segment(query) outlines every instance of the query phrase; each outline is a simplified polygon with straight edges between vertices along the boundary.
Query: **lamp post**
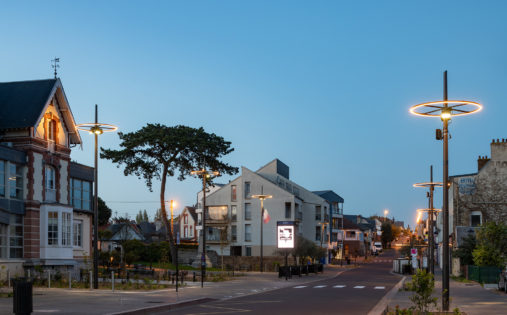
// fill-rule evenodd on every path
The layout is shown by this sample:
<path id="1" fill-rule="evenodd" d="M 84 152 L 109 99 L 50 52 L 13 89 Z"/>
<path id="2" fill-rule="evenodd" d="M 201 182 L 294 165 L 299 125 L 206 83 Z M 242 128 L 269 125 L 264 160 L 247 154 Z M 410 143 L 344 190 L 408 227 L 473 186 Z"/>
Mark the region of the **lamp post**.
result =
<path id="1" fill-rule="evenodd" d="M 443 259 L 442 282 L 442 308 L 445 312 L 449 310 L 449 262 L 450 256 L 448 240 L 449 238 L 449 212 L 448 205 L 449 201 L 448 194 L 449 183 L 448 172 L 448 126 L 449 122 L 453 116 L 461 116 L 476 113 L 482 109 L 482 105 L 476 102 L 457 100 L 448 100 L 447 85 L 447 71 L 444 71 L 444 88 L 442 101 L 428 102 L 415 105 L 410 108 L 410 112 L 413 114 L 426 117 L 439 117 L 443 123 L 443 130 L 437 129 L 436 136 L 437 140 L 443 140 L 443 206 L 442 204 L 443 220 Z"/>
<path id="2" fill-rule="evenodd" d="M 437 209 L 433 208 L 433 204 L 431 199 L 430 204 L 430 208 L 420 209 L 417 210 L 419 214 L 418 216 L 418 220 L 419 222 L 423 212 L 427 212 L 430 220 L 428 243 L 429 251 L 429 258 L 430 262 L 429 267 L 431 273 L 434 274 L 434 238 L 433 231 L 434 227 L 432 222 L 433 218 L 433 214 L 438 214 L 438 212 L 441 212 L 441 209 Z M 418 186 L 416 187 L 420 187 L 422 186 Z"/>
<path id="3" fill-rule="evenodd" d="M 387 222 L 387 215 L 389 212 L 388 208 L 387 210 L 386 208 L 384 211 L 384 222 Z"/>
<path id="4" fill-rule="evenodd" d="M 269 199 L 273 197 L 270 195 L 261 194 L 259 195 L 252 195 L 252 198 L 260 199 L 261 205 L 260 230 L 260 272 L 263 272 L 263 225 L 264 211 L 263 202 L 265 199 Z"/>
<path id="5" fill-rule="evenodd" d="M 208 178 L 211 178 L 211 176 L 218 176 L 220 172 L 216 171 L 209 171 L 204 168 L 200 170 L 191 171 L 191 174 L 201 176 L 203 181 L 203 191 L 202 214 L 202 243 L 203 245 L 201 259 L 201 287 L 203 287 L 206 269 L 206 211 L 205 205 L 206 201 L 206 182 Z"/>
<path id="6" fill-rule="evenodd" d="M 108 124 L 98 123 L 98 107 L 99 106 L 95 105 L 95 123 L 89 123 L 79 124 L 76 126 L 78 130 L 87 131 L 94 136 L 95 143 L 94 154 L 94 205 L 93 207 L 94 219 L 93 228 L 94 226 L 93 241 L 93 283 L 94 289 L 98 289 L 98 136 L 105 132 L 110 132 L 114 131 L 118 129 L 116 126 Z"/>
<path id="7" fill-rule="evenodd" d="M 433 168 L 434 167 L 430 166 L 430 183 L 417 183 L 412 186 L 417 187 L 429 187 L 429 195 L 428 193 L 429 201 L 429 207 L 428 211 L 430 222 L 428 243 L 429 241 L 429 268 L 431 273 L 434 274 L 434 232 L 433 234 L 434 228 L 434 219 L 433 214 L 436 212 L 434 208 L 433 200 L 434 188 L 437 187 L 442 187 L 442 182 L 433 182 Z"/>

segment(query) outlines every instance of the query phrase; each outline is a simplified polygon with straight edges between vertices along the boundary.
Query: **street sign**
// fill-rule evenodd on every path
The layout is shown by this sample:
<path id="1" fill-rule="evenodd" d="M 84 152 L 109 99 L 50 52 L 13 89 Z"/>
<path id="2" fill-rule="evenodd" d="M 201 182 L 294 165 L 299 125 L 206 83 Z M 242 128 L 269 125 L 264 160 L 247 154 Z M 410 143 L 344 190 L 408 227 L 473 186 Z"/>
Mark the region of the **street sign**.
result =
<path id="1" fill-rule="evenodd" d="M 417 256 L 417 249 L 415 248 L 411 248 L 411 256 Z"/>
<path id="2" fill-rule="evenodd" d="M 277 242 L 278 248 L 294 248 L 295 230 L 294 222 L 292 221 L 278 221 L 277 224 Z"/>

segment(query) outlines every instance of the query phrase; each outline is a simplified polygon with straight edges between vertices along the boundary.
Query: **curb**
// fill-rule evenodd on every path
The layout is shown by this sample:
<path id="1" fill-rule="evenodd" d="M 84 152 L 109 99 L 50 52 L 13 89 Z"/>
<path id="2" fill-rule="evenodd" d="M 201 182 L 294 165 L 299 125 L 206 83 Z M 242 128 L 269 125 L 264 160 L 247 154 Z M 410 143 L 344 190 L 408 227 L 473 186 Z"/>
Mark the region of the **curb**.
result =
<path id="1" fill-rule="evenodd" d="M 146 307 L 135 309 L 117 312 L 111 313 L 106 314 L 108 315 L 138 315 L 145 314 L 149 312 L 153 312 L 164 311 L 173 309 L 187 306 L 197 304 L 207 303 L 208 302 L 214 301 L 217 299 L 207 298 L 197 298 L 199 299 L 194 299 L 180 302 L 176 303 L 171 303 L 160 305 L 150 307 Z"/>
<path id="2" fill-rule="evenodd" d="M 403 278 L 385 295 L 368 313 L 368 315 L 378 315 L 383 314 L 383 313 L 391 299 L 394 297 L 399 290 L 407 276 L 403 276 Z"/>

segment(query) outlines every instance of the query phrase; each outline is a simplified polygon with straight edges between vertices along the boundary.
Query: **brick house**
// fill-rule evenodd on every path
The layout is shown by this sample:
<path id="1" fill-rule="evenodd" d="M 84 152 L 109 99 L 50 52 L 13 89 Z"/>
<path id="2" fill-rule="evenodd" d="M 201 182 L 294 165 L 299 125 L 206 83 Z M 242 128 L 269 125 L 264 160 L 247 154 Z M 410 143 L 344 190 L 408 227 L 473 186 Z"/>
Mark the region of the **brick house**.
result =
<path id="1" fill-rule="evenodd" d="M 196 228 L 197 222 L 197 215 L 196 211 L 194 207 L 190 207 L 186 206 L 183 210 L 179 217 L 179 224 L 180 240 L 188 242 L 197 242 L 197 232 Z"/>
<path id="2" fill-rule="evenodd" d="M 40 80 L 0 83 L 0 264 L 10 270 L 12 274 L 21 274 L 26 270 L 39 265 L 46 269 L 51 268 L 78 271 L 90 256 L 91 250 L 93 168 L 70 161 L 71 148 L 81 144 L 81 139 L 60 79 Z"/>

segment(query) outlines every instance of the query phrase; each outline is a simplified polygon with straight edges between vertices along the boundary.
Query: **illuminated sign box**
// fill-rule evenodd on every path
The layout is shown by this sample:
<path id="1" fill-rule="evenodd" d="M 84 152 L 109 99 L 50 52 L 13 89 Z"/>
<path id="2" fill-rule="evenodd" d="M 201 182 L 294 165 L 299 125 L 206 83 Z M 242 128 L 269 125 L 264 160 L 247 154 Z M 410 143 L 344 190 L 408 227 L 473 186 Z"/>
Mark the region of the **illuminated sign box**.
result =
<path id="1" fill-rule="evenodd" d="M 277 247 L 280 248 L 294 248 L 295 238 L 295 229 L 294 222 L 292 221 L 278 221 L 277 224 Z"/>

